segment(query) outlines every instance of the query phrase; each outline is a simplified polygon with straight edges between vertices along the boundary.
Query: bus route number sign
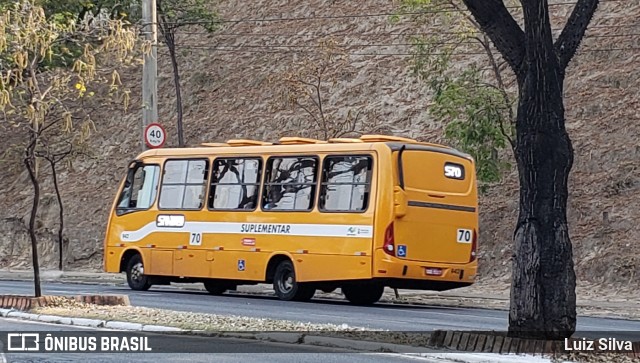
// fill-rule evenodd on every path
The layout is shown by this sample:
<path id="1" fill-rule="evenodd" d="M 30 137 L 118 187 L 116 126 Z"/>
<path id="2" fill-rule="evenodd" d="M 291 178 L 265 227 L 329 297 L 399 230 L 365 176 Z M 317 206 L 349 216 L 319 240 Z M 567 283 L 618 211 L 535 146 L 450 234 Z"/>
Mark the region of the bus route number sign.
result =
<path id="1" fill-rule="evenodd" d="M 160 124 L 156 123 L 150 123 L 145 129 L 144 137 L 146 145 L 150 148 L 161 148 L 165 144 L 166 138 L 166 133 L 164 129 Z"/>

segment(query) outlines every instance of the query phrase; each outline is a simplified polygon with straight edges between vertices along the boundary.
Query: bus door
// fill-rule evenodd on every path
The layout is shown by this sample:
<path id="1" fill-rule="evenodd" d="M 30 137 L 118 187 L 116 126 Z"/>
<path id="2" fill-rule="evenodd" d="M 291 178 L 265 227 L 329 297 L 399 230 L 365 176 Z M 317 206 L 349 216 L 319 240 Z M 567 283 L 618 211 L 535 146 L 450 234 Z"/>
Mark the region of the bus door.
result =
<path id="1" fill-rule="evenodd" d="M 131 165 L 121 194 L 116 207 L 116 214 L 112 221 L 112 230 L 120 232 L 120 237 L 109 239 L 112 241 L 119 240 L 126 245 L 135 245 L 142 249 L 145 261 L 144 272 L 148 274 L 168 275 L 172 274 L 173 252 L 169 249 L 157 249 L 149 247 L 156 245 L 152 242 L 154 238 L 153 233 L 157 226 L 157 211 L 153 208 L 158 192 L 158 185 L 160 177 L 160 164 L 147 164 L 137 161 Z"/>
<path id="2" fill-rule="evenodd" d="M 206 250 L 211 248 L 211 234 L 206 234 L 206 219 L 207 213 L 203 213 L 206 202 L 205 198 L 209 161 L 205 158 L 195 158 L 193 159 L 170 159 L 165 161 L 163 168 L 159 193 L 156 223 L 158 233 L 152 239 L 157 248 L 162 249 L 163 259 L 171 251 L 173 258 L 172 274 L 178 276 L 201 277 L 210 277 L 210 259 Z M 156 269 L 155 256 L 152 260 L 152 266 L 154 273 Z M 162 267 L 168 269 L 168 265 Z"/>

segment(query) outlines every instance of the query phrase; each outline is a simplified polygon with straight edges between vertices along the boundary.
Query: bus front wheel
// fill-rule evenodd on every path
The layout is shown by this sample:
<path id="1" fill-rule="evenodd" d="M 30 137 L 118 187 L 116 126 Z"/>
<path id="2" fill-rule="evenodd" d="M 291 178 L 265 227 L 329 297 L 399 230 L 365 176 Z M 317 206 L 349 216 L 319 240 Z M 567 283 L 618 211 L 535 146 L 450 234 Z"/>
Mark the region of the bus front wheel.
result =
<path id="1" fill-rule="evenodd" d="M 141 291 L 145 291 L 149 289 L 151 285 L 148 278 L 144 273 L 144 268 L 141 256 L 138 254 L 132 256 L 128 262 L 126 272 L 128 286 L 133 290 Z"/>
<path id="2" fill-rule="evenodd" d="M 315 288 L 307 284 L 297 282 L 296 279 L 294 267 L 291 261 L 283 261 L 277 266 L 274 277 L 273 283 L 275 292 L 279 299 L 287 301 L 309 301 L 315 293 Z"/>
<path id="3" fill-rule="evenodd" d="M 379 301 L 383 294 L 384 290 L 384 286 L 380 284 L 361 284 L 355 285 L 347 285 L 342 287 L 342 291 L 345 296 L 350 303 L 357 305 L 370 305 L 375 303 Z"/>

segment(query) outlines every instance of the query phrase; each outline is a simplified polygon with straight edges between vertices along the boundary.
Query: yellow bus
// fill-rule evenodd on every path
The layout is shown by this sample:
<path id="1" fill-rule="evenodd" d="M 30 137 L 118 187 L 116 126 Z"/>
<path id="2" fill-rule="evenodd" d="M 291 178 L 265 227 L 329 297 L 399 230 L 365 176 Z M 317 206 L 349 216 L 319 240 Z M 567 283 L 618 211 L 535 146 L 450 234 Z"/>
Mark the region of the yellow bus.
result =
<path id="1" fill-rule="evenodd" d="M 111 210 L 104 242 L 104 268 L 106 272 L 125 272 L 130 289 L 139 290 L 173 282 L 201 282 L 211 294 L 220 294 L 246 284 L 272 283 L 276 295 L 283 300 L 307 301 L 311 299 L 317 290 L 328 292 L 339 288 L 352 304 L 373 304 L 381 298 L 384 287 L 441 291 L 470 285 L 475 281 L 477 269 L 478 209 L 474 160 L 470 156 L 451 148 L 394 136 L 366 135 L 359 138 L 343 138 L 324 141 L 286 136 L 275 143 L 247 140 L 234 140 L 192 148 L 148 150 L 140 154 L 130 165 Z"/>

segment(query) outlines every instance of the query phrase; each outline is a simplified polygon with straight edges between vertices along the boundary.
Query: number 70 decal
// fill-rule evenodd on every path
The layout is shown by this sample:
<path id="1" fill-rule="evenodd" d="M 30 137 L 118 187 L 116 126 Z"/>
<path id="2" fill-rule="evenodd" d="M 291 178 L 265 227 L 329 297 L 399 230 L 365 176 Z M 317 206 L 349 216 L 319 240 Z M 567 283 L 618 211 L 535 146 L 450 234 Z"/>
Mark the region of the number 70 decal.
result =
<path id="1" fill-rule="evenodd" d="M 457 229 L 457 242 L 460 243 L 471 243 L 472 237 L 472 230 L 466 229 Z"/>
<path id="2" fill-rule="evenodd" d="M 202 233 L 200 232 L 192 232 L 190 233 L 189 244 L 192 245 L 200 246 L 202 242 Z"/>

